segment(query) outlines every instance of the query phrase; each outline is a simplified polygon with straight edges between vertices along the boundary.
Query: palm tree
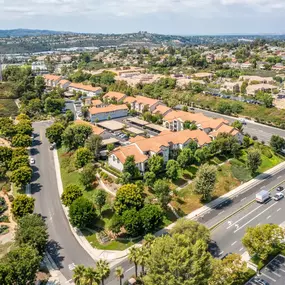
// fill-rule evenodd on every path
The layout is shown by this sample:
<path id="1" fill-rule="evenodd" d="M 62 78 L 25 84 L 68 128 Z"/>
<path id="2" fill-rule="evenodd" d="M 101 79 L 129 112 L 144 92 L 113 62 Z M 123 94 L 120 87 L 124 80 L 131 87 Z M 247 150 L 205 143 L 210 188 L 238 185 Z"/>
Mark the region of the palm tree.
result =
<path id="1" fill-rule="evenodd" d="M 145 273 L 145 269 L 144 271 L 145 267 L 146 261 L 149 255 L 149 249 L 147 248 L 141 247 L 139 250 L 138 260 L 138 264 L 141 265 L 142 269 L 142 272 L 143 276 Z"/>
<path id="2" fill-rule="evenodd" d="M 120 266 L 118 267 L 116 267 L 115 270 L 115 276 L 119 279 L 120 283 L 120 285 L 122 285 L 122 279 L 124 276 L 124 269 Z"/>
<path id="3" fill-rule="evenodd" d="M 128 260 L 129 258 L 130 262 L 133 262 L 135 266 L 135 272 L 136 278 L 138 274 L 137 273 L 137 269 L 138 261 L 139 261 L 140 249 L 138 247 L 134 247 L 134 246 L 129 249 Z"/>
<path id="4" fill-rule="evenodd" d="M 84 266 L 82 265 L 77 265 L 74 270 L 73 273 L 73 279 L 76 285 L 80 285 L 81 284 L 84 277 L 85 272 L 86 270 Z"/>
<path id="5" fill-rule="evenodd" d="M 152 246 L 154 239 L 155 241 L 155 237 L 154 235 L 149 233 L 150 234 L 146 234 L 144 237 L 143 245 L 147 248 L 150 248 Z"/>
<path id="6" fill-rule="evenodd" d="M 84 278 L 83 276 L 84 284 L 85 285 L 99 285 L 100 281 L 100 277 L 95 269 L 91 267 L 89 267 L 85 269 Z"/>
<path id="7" fill-rule="evenodd" d="M 110 274 L 110 270 L 109 263 L 105 260 L 100 259 L 96 264 L 96 270 L 99 275 L 102 282 L 102 285 L 104 285 L 104 281 Z"/>

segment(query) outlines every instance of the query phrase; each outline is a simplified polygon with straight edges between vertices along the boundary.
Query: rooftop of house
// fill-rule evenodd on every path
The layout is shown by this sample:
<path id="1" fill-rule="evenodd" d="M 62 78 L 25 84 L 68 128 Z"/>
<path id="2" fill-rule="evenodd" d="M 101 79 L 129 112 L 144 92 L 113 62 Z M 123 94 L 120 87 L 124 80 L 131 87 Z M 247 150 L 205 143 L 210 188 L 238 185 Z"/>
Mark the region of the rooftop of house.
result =
<path id="1" fill-rule="evenodd" d="M 225 124 L 223 124 L 216 130 L 212 131 L 209 135 L 213 137 L 217 137 L 220 133 L 227 133 L 233 135 L 235 135 L 240 132 L 239 131 L 233 127 Z"/>
<path id="2" fill-rule="evenodd" d="M 61 79 L 58 83 L 61 85 L 68 84 L 66 83 L 71 83 L 71 82 L 65 79 Z"/>
<path id="3" fill-rule="evenodd" d="M 79 120 L 75 120 L 74 123 L 76 124 L 80 124 L 84 125 L 89 126 L 92 128 L 93 133 L 97 135 L 101 135 L 104 131 L 104 129 L 90 123 L 82 120 L 77 119 Z"/>
<path id="4" fill-rule="evenodd" d="M 71 88 L 80 89 L 82 90 L 94 92 L 102 90 L 102 88 L 100 87 L 94 87 L 91 85 L 87 85 L 80 83 L 72 83 L 68 86 Z"/>
<path id="5" fill-rule="evenodd" d="M 209 118 L 209 120 L 207 121 L 205 121 L 199 124 L 199 127 L 202 127 L 204 129 L 208 128 L 213 129 L 213 130 L 217 128 L 222 124 L 226 124 L 230 123 L 226 120 L 222 118 L 215 119 Z"/>
<path id="6" fill-rule="evenodd" d="M 113 99 L 113 97 L 116 101 L 120 101 L 123 100 L 126 95 L 124 93 L 111 91 L 107 93 L 102 97 L 105 99 Z"/>
<path id="7" fill-rule="evenodd" d="M 130 145 L 116 148 L 112 153 L 113 154 L 120 160 L 120 162 L 124 164 L 128 156 L 134 156 L 135 161 L 136 163 L 140 163 L 146 161 L 148 158 L 148 156 L 143 154 L 136 145 L 137 144 L 132 144 Z"/>
<path id="8" fill-rule="evenodd" d="M 92 115 L 101 113 L 105 113 L 112 112 L 120 110 L 128 110 L 128 107 L 124 104 L 119 105 L 115 105 L 111 104 L 112 105 L 109 105 L 105 107 L 98 108 L 96 107 L 92 107 L 89 109 L 89 113 Z"/>
<path id="9" fill-rule="evenodd" d="M 274 81 L 273 77 L 268 77 L 254 76 L 244 75 L 239 77 L 239 81 L 244 80 L 249 80 L 251 83 L 251 81 L 266 82 L 271 82 L 271 81 L 273 82 Z"/>
<path id="10" fill-rule="evenodd" d="M 186 121 L 194 122 L 199 123 L 210 120 L 210 118 L 206 116 L 201 113 L 193 113 L 182 111 L 173 111 L 169 113 L 163 118 L 163 120 L 168 121 L 172 121 L 176 119 L 176 120 L 178 119 L 185 122 Z"/>
<path id="11" fill-rule="evenodd" d="M 255 91 L 260 90 L 273 89 L 277 89 L 277 86 L 271 84 L 263 83 L 259 83 L 261 84 L 256 84 L 247 86 L 246 91 L 247 89 L 247 92 Z"/>
<path id="12" fill-rule="evenodd" d="M 57 81 L 61 79 L 61 76 L 50 74 L 44 74 L 43 76 L 45 80 L 52 80 Z"/>
<path id="13" fill-rule="evenodd" d="M 164 114 L 169 111 L 172 110 L 172 109 L 164 105 L 160 105 L 156 106 L 156 107 L 153 113 L 158 114 L 156 113 Z"/>

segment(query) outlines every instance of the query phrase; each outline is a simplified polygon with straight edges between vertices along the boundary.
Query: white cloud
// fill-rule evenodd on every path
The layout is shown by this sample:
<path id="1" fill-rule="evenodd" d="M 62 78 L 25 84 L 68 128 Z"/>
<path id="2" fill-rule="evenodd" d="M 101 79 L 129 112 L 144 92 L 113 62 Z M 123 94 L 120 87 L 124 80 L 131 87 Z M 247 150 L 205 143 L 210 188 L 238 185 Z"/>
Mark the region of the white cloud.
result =
<path id="1" fill-rule="evenodd" d="M 93 17 L 99 16 L 103 17 L 107 15 L 121 17 L 134 17 L 147 14 L 172 13 L 188 13 L 190 17 L 207 17 L 217 15 L 221 17 L 226 16 L 223 8 L 231 9 L 231 5 L 237 5 L 241 10 L 245 7 L 251 7 L 258 13 L 274 9 L 285 9 L 285 0 L 119 0 L 32 0 L 1 0 L 5 3 L 1 5 L 0 16 L 3 19 L 10 19 L 14 17 L 18 18 L 23 17 L 30 17 L 34 15 L 45 16 L 50 16 L 81 15 Z"/>

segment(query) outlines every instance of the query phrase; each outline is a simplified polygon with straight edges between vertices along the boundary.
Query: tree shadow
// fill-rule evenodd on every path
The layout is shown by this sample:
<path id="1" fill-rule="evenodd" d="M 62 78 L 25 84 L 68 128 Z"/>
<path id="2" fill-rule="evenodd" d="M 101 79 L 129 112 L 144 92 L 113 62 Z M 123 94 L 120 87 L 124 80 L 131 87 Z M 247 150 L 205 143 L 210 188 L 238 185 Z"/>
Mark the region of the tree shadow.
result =
<path id="1" fill-rule="evenodd" d="M 39 140 L 35 140 L 32 142 L 32 146 L 38 146 L 42 144 L 43 143 Z"/>
<path id="2" fill-rule="evenodd" d="M 52 258 L 54 262 L 55 262 L 59 269 L 63 268 L 62 261 L 63 263 L 64 258 L 65 257 L 61 256 L 59 252 L 62 248 L 59 244 L 59 243 L 53 240 L 50 240 L 47 245 L 47 250 L 50 255 Z"/>
<path id="3" fill-rule="evenodd" d="M 42 187 L 42 185 L 38 183 L 32 183 L 31 186 L 31 193 L 34 194 L 41 191 Z"/>
<path id="4" fill-rule="evenodd" d="M 36 155 L 40 153 L 38 149 L 36 148 L 31 148 L 30 152 L 31 150 L 31 155 L 35 156 Z"/>

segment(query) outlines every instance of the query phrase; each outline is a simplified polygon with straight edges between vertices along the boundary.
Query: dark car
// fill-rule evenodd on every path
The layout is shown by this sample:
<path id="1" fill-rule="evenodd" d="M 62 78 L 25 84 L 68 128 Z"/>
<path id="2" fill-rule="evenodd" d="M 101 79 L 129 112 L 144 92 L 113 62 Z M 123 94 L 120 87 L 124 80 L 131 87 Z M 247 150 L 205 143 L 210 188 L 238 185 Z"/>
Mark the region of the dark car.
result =
<path id="1" fill-rule="evenodd" d="M 284 190 L 284 187 L 282 186 L 278 186 L 276 189 L 276 191 L 280 191 L 279 192 Z"/>
<path id="2" fill-rule="evenodd" d="M 268 282 L 258 277 L 254 277 L 252 281 L 256 284 L 261 285 L 270 285 Z"/>

